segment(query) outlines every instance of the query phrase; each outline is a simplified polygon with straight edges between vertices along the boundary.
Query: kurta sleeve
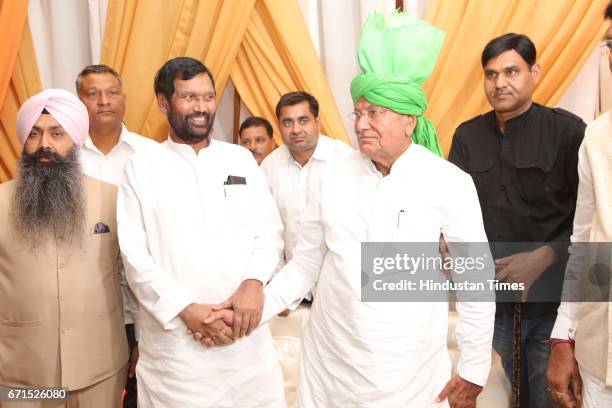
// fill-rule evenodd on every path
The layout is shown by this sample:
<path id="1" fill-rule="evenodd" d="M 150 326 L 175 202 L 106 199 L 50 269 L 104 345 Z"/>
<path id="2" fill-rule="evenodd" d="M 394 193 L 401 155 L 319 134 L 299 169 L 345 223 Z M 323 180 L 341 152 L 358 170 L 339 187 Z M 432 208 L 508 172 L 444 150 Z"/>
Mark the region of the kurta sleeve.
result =
<path id="1" fill-rule="evenodd" d="M 185 307 L 194 302 L 189 292 L 176 283 L 171 274 L 156 264 L 150 253 L 142 206 L 142 192 L 136 174 L 133 161 L 129 161 L 126 167 L 124 178 L 120 186 L 118 194 L 117 214 L 119 242 L 122 254 L 126 277 L 130 287 L 141 305 L 164 329 L 171 330 L 177 327 L 180 323 L 178 315 Z"/>
<path id="2" fill-rule="evenodd" d="M 320 184 L 309 191 L 310 198 L 306 209 L 297 244 L 291 260 L 272 280 L 265 289 L 265 302 L 262 317 L 262 323 L 286 309 L 294 307 L 296 303 L 302 300 L 315 287 L 327 248 L 325 242 L 324 225 L 321 218 L 320 203 Z"/>
<path id="3" fill-rule="evenodd" d="M 591 225 L 593 219 L 595 207 L 595 201 L 590 163 L 583 144 L 579 151 L 578 172 L 579 180 L 576 209 L 573 226 L 573 232 L 570 239 L 569 257 L 566 268 L 562 298 L 554 328 L 551 334 L 551 338 L 565 339 L 574 338 L 580 297 L 580 285 L 581 275 L 584 271 L 584 261 L 587 243 L 590 239 Z"/>
<path id="4" fill-rule="evenodd" d="M 460 350 L 459 369 L 459 375 L 464 379 L 475 384 L 484 386 L 488 377 L 491 365 L 492 340 L 493 336 L 495 311 L 494 292 L 477 294 L 477 299 L 460 300 L 456 304 L 458 320 L 456 328 L 456 336 Z M 452 242 L 469 243 L 468 248 L 475 248 L 475 253 L 470 256 L 481 254 L 482 250 L 486 251 L 486 266 L 482 274 L 476 280 L 485 282 L 494 279 L 494 268 L 491 255 L 489 251 L 476 189 L 469 175 L 463 174 L 464 178 L 452 184 L 459 187 L 456 191 L 450 191 L 454 202 L 448 221 L 443 227 L 442 232 L 450 250 Z"/>
<path id="5" fill-rule="evenodd" d="M 243 279 L 255 279 L 260 281 L 265 286 L 278 266 L 281 258 L 284 244 L 282 237 L 283 225 L 275 202 L 271 194 L 266 180 L 264 174 L 258 166 L 250 153 L 246 152 L 251 157 L 244 157 L 249 164 L 250 176 L 248 181 L 251 185 L 255 202 L 257 218 L 255 224 L 255 245 L 249 262 L 243 275 Z"/>

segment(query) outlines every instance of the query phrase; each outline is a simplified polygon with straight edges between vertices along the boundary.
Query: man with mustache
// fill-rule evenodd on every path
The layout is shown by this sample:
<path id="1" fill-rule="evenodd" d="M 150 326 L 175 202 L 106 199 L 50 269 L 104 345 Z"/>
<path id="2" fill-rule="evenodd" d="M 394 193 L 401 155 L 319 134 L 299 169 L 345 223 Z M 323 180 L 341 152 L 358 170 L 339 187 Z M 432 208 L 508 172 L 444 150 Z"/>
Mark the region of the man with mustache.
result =
<path id="1" fill-rule="evenodd" d="M 268 325 L 258 327 L 263 301 L 263 288 L 277 265 L 282 247 L 282 223 L 261 171 L 249 151 L 239 146 L 215 140 L 212 136 L 216 107 L 216 95 L 212 73 L 200 62 L 190 57 L 179 57 L 165 62 L 155 77 L 154 87 L 159 108 L 170 124 L 168 140 L 143 154 L 136 154 L 127 165 L 118 200 L 119 238 L 129 284 L 144 311 L 139 342 L 140 355 L 137 370 L 139 407 L 153 407 L 284 407 L 283 380 Z M 229 299 L 233 311 L 233 319 L 218 320 L 209 326 L 202 323 L 212 312 L 212 305 Z M 211 339 L 221 347 L 207 349 L 192 338 L 190 334 Z"/>
<path id="2" fill-rule="evenodd" d="M 577 164 L 579 147 L 584 135 L 585 123 L 578 117 L 561 109 L 551 109 L 533 102 L 533 92 L 541 74 L 541 68 L 536 62 L 536 48 L 526 35 L 510 33 L 491 40 L 483 50 L 484 91 L 493 110 L 463 123 L 456 129 L 448 159 L 472 176 L 478 192 L 488 241 L 514 244 L 492 246 L 496 264 L 496 278 L 501 281 L 523 283 L 526 289 L 515 295 L 529 302 L 516 307 L 509 298 L 498 304 L 493 346 L 500 355 L 508 378 L 512 381 L 514 374 L 513 348 L 515 333 L 514 319 L 520 319 L 520 343 L 514 344 L 520 352 L 520 383 L 514 382 L 515 391 L 520 391 L 520 407 L 552 407 L 545 375 L 551 345 L 541 342 L 549 338 L 554 324 L 563 280 L 563 274 L 576 202 L 578 182 Z"/>
<path id="3" fill-rule="evenodd" d="M 259 166 L 262 162 L 277 146 L 273 136 L 273 130 L 271 124 L 264 118 L 254 116 L 248 118 L 240 125 L 239 134 L 239 144 L 244 147 L 250 150 Z"/>
<path id="4" fill-rule="evenodd" d="M 276 107 L 276 113 L 284 145 L 280 147 L 266 158 L 261 166 L 266 175 L 271 192 L 278 206 L 285 229 L 283 234 L 284 242 L 284 262 L 290 262 L 297 243 L 302 222 L 308 199 L 308 192 L 316 183 L 327 162 L 335 159 L 353 150 L 345 143 L 320 134 L 319 103 L 315 97 L 306 92 L 288 92 L 280 97 Z"/>
<path id="5" fill-rule="evenodd" d="M 81 149 L 79 157 L 84 174 L 115 185 L 119 185 L 127 162 L 135 153 L 146 150 L 157 143 L 150 139 L 129 131 L 123 123 L 127 97 L 123 91 L 121 78 L 115 70 L 105 65 L 88 65 L 80 72 L 76 80 L 76 90 L 79 98 L 87 108 L 89 116 L 89 133 Z M 137 336 L 135 324 L 138 319 L 138 309 L 127 286 L 120 257 L 118 261 L 122 285 L 125 314 L 126 332 L 130 349 L 130 365 L 124 408 L 136 408 L 136 400 L 135 367 L 138 359 Z"/>
<path id="6" fill-rule="evenodd" d="M 82 174 L 77 155 L 88 132 L 88 115 L 85 107 L 72 93 L 52 88 L 29 98 L 19 110 L 17 120 L 17 136 L 24 145 L 17 178 L 0 186 L 0 313 L 0 385 L 6 387 L 63 387 L 69 390 L 68 400 L 26 405 L 30 407 L 120 407 L 128 368 L 128 353 L 123 321 L 123 309 L 117 269 L 118 247 L 116 217 L 116 187 Z"/>
<path id="7" fill-rule="evenodd" d="M 361 35 L 358 53 L 362 74 L 352 80 L 351 93 L 354 104 L 353 120 L 360 149 L 329 160 L 309 195 L 297 246 L 290 262 L 267 284 L 263 319 L 267 319 L 293 304 L 316 286 L 310 317 L 305 327 L 300 354 L 300 375 L 298 389 L 298 407 L 475 407 L 477 397 L 486 381 L 490 367 L 494 306 L 492 302 L 457 301 L 458 321 L 457 335 L 461 350 L 458 374 L 453 375 L 447 348 L 447 336 L 449 307 L 446 292 L 436 301 L 411 302 L 409 294 L 403 302 L 385 301 L 373 302 L 363 298 L 362 285 L 369 285 L 363 280 L 362 244 L 370 242 L 395 243 L 432 243 L 437 254 L 440 233 L 449 242 L 477 242 L 485 240 L 480 209 L 472 180 L 469 176 L 441 158 L 435 130 L 424 114 L 427 104 L 422 85 L 433 69 L 445 34 L 410 14 L 394 13 L 387 17 L 375 13 L 369 16 Z M 290 109 L 278 116 L 304 123 L 303 116 Z M 492 277 L 492 261 L 489 265 L 487 275 Z"/>

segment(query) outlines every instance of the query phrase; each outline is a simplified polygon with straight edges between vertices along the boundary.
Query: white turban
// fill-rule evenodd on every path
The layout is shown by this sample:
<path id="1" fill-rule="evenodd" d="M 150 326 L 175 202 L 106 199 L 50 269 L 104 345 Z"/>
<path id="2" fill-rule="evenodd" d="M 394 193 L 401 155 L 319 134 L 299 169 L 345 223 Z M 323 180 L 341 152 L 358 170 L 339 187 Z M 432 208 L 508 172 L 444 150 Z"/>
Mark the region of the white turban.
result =
<path id="1" fill-rule="evenodd" d="M 62 89 L 48 89 L 33 96 L 26 101 L 21 107 L 17 115 L 17 136 L 23 145 L 27 139 L 32 128 L 40 116 L 43 110 L 47 110 L 57 121 L 64 129 L 77 146 L 81 147 L 89 131 L 89 119 L 87 110 L 85 106 L 74 94 Z"/>

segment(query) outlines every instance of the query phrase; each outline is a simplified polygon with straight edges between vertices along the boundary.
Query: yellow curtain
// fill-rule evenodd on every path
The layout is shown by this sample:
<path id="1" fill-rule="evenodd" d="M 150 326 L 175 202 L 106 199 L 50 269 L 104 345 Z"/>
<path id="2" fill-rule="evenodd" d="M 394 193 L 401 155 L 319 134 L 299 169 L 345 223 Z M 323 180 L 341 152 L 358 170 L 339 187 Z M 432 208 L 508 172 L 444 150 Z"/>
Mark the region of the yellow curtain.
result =
<path id="1" fill-rule="evenodd" d="M 217 94 L 219 99 L 229 77 L 236 72 L 236 67 L 240 66 L 243 79 L 246 74 L 251 79 L 255 68 L 261 75 L 254 82 L 266 89 L 260 96 L 265 96 L 265 106 L 274 106 L 281 93 L 295 89 L 309 89 L 320 98 L 324 129 L 329 129 L 330 136 L 348 140 L 318 59 L 309 38 L 306 27 L 295 1 L 234 0 L 230 1 L 214 0 L 199 1 L 195 0 L 109 0 L 101 61 L 117 69 L 123 77 L 128 101 L 128 109 L 125 119 L 128 128 L 161 141 L 167 137 L 167 122 L 157 108 L 153 87 L 153 78 L 158 68 L 168 59 L 184 55 L 202 60 L 211 70 L 215 78 Z M 273 114 L 268 110 L 261 111 L 259 101 L 252 97 L 252 88 L 241 86 L 240 91 L 248 109 L 275 122 Z M 284 53 L 282 58 L 276 55 L 263 63 L 257 59 L 261 54 L 244 57 L 244 49 L 263 47 Z M 282 85 L 268 80 L 273 69 L 282 72 L 286 80 Z M 253 45 L 245 47 L 245 41 L 262 34 L 266 39 L 250 40 Z M 287 50 L 288 41 L 299 52 Z"/>
<path id="2" fill-rule="evenodd" d="M 0 59 L 3 63 L 0 66 L 0 111 L 2 108 L 4 100 L 7 93 L 14 66 L 20 46 L 22 34 L 27 18 L 27 0 L 0 0 L 0 38 L 2 38 L 2 45 L 0 48 Z"/>
<path id="3" fill-rule="evenodd" d="M 267 119 L 274 125 L 277 142 L 281 143 L 275 113 L 275 107 L 281 95 L 289 91 L 304 90 L 314 95 L 320 103 L 321 132 L 331 137 L 350 142 L 318 57 L 310 39 L 308 31 L 297 2 L 291 1 L 264 0 L 257 1 L 244 39 L 239 50 L 236 63 L 231 73 L 232 80 L 245 104 L 253 114 Z"/>
<path id="4" fill-rule="evenodd" d="M 427 114 L 437 130 L 443 150 L 448 154 L 455 128 L 462 122 L 478 114 L 490 110 L 483 89 L 483 76 L 480 58 L 482 50 L 488 41 L 497 36 L 509 32 L 523 33 L 529 36 L 536 46 L 538 54 L 537 59 L 543 70 L 541 80 L 534 93 L 534 100 L 547 106 L 554 106 L 569 86 L 604 33 L 609 23 L 604 21 L 603 12 L 609 0 L 452 0 L 430 0 L 426 20 L 445 31 L 447 35 L 437 67 L 425 86 L 430 105 Z"/>
<path id="5" fill-rule="evenodd" d="M 13 14 L 9 20 L 22 18 L 22 28 L 18 37 L 8 40 L 4 35 L 0 49 L 0 55 L 5 55 L 9 47 L 14 47 L 18 50 L 12 63 L 2 58 L 3 65 L 0 69 L 0 81 L 6 82 L 4 96 L 0 101 L 1 108 L 0 113 L 0 183 L 14 178 L 16 166 L 21 150 L 21 145 L 16 136 L 16 117 L 18 109 L 25 100 L 34 94 L 42 90 L 30 29 L 27 20 L 27 1 L 20 2 L 25 4 L 24 9 L 17 13 Z M 13 0 L 4 0 L 0 5 L 0 14 L 2 14 L 7 3 L 11 4 Z M 4 33 L 5 21 L 0 18 L 0 32 Z M 11 42 L 16 40 L 16 45 Z M 19 3 L 15 1 L 14 5 Z"/>

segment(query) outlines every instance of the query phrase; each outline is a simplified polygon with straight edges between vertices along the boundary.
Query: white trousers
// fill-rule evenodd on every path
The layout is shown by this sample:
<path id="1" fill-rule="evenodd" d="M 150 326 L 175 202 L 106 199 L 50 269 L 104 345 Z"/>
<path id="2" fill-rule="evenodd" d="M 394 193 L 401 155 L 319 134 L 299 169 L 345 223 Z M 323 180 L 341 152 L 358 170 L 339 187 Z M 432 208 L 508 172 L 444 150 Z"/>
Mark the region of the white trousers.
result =
<path id="1" fill-rule="evenodd" d="M 598 378 L 592 375 L 580 365 L 579 368 L 583 384 L 582 389 L 583 408 L 593 408 L 612 407 L 612 387 L 606 386 L 605 383 Z"/>

